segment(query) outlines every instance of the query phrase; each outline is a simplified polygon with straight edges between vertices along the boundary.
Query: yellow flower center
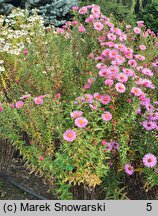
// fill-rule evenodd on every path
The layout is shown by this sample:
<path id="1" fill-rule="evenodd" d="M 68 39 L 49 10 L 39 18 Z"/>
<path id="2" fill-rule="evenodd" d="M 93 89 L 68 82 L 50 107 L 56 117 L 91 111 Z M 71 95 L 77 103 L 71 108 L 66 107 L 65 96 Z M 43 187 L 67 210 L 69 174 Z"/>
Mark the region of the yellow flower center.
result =
<path id="1" fill-rule="evenodd" d="M 135 89 L 134 92 L 137 93 L 140 91 L 137 89 Z"/>
<path id="2" fill-rule="evenodd" d="M 105 115 L 106 118 L 110 117 L 110 116 L 107 112 Z"/>
<path id="3" fill-rule="evenodd" d="M 70 133 L 66 135 L 70 138 L 74 137 L 73 136 L 73 135 L 74 134 Z"/>
<path id="4" fill-rule="evenodd" d="M 124 88 L 121 86 L 118 87 L 120 91 L 121 90 Z"/>
<path id="5" fill-rule="evenodd" d="M 80 124 L 83 124 L 84 122 L 81 118 L 79 121 Z"/>

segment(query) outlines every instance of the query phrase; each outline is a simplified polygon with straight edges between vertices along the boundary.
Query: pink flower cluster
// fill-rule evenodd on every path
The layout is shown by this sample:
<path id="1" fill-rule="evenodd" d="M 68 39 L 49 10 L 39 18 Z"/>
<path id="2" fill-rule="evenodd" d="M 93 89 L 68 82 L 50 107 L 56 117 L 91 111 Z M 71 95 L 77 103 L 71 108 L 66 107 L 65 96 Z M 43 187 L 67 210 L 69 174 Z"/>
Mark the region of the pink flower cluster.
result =
<path id="1" fill-rule="evenodd" d="M 143 163 L 145 167 L 150 168 L 151 168 L 155 167 L 157 163 L 157 159 L 155 155 L 150 153 L 146 153 L 148 154 L 144 155 L 143 159 Z M 132 175 L 134 172 L 134 167 L 130 164 L 125 164 L 125 168 L 124 166 L 125 171 L 128 175 Z"/>
<path id="2" fill-rule="evenodd" d="M 138 21 L 136 26 L 133 28 L 129 25 L 126 26 L 126 30 L 125 32 L 118 28 L 116 28 L 109 18 L 101 14 L 100 7 L 96 5 L 88 5 L 76 10 L 85 18 L 85 25 L 80 23 L 76 23 L 76 28 L 72 21 L 71 25 L 75 27 L 78 31 L 83 33 L 87 32 L 88 24 L 92 27 L 92 31 L 96 31 L 98 36 L 97 41 L 100 45 L 101 52 L 100 53 L 93 51 L 89 54 L 90 61 L 96 61 L 96 67 L 98 71 L 96 76 L 90 76 L 87 80 L 87 82 L 83 88 L 83 92 L 91 90 L 93 85 L 96 84 L 96 80 L 102 80 L 101 87 L 102 91 L 101 92 L 86 93 L 76 98 L 74 104 L 84 106 L 84 104 L 88 104 L 92 112 L 96 113 L 102 111 L 101 118 L 107 124 L 113 123 L 113 112 L 114 106 L 112 105 L 113 101 L 124 97 L 127 104 L 132 104 L 134 98 L 139 101 L 140 106 L 137 111 L 137 115 L 143 115 L 147 118 L 142 123 L 142 127 L 147 130 L 158 130 L 158 111 L 155 107 L 156 101 L 153 105 L 147 93 L 146 93 L 148 89 L 155 89 L 155 85 L 153 84 L 152 79 L 154 77 L 155 73 L 152 67 L 158 68 L 158 61 L 154 62 L 148 65 L 144 63 L 146 59 L 144 53 L 148 50 L 147 46 L 142 43 L 138 45 L 139 53 L 135 53 L 135 51 L 126 45 L 126 41 L 134 43 L 139 36 L 144 38 L 152 36 L 154 40 L 156 36 L 149 28 L 145 33 L 143 29 L 145 26 L 143 21 Z M 83 128 L 87 126 L 88 120 L 82 116 L 84 112 L 76 110 L 69 115 L 75 120 L 75 125 L 79 128 Z M 143 157 L 143 164 L 147 167 L 153 168 L 157 162 L 156 156 L 149 153 Z M 119 144 L 116 142 L 106 142 L 104 139 L 101 144 L 106 147 L 104 151 L 115 149 L 119 150 Z M 134 167 L 128 162 L 124 167 L 125 172 L 131 176 L 134 172 Z M 130 31 L 130 37 L 125 33 Z M 77 139 L 75 135 L 73 140 Z M 156 41 L 156 47 L 158 44 Z M 141 112 L 145 109 L 145 111 Z"/>

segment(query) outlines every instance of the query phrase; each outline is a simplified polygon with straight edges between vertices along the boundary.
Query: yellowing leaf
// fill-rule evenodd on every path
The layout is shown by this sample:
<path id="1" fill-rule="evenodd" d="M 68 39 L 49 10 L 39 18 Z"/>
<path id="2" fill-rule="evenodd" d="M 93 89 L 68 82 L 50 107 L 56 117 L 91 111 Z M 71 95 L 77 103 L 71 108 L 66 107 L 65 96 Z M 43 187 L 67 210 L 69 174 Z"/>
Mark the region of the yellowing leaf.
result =
<path id="1" fill-rule="evenodd" d="M 142 172 L 143 170 L 143 168 L 139 168 L 135 169 L 135 172 Z"/>

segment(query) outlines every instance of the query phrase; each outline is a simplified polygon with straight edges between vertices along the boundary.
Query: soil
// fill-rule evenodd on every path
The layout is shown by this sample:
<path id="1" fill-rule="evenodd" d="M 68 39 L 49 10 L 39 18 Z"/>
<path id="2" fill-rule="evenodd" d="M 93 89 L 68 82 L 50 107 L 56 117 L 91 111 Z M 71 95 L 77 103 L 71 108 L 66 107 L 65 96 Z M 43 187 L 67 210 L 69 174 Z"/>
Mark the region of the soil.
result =
<path id="1" fill-rule="evenodd" d="M 34 173 L 30 174 L 30 173 L 26 168 L 23 161 L 18 159 L 18 160 L 15 159 L 7 172 L 9 178 L 5 178 L 1 176 L 0 177 L 0 200 L 37 200 L 38 198 L 26 192 L 14 185 L 9 181 L 9 179 L 23 186 L 24 186 L 37 194 L 43 196 L 43 198 L 48 199 L 53 199 L 53 198 L 49 191 L 49 186 L 45 183 L 43 178 L 35 175 Z"/>
<path id="2" fill-rule="evenodd" d="M 133 176 L 126 177 L 124 180 L 124 186 L 126 186 L 125 192 L 127 195 L 128 199 L 135 200 L 157 200 L 158 198 L 158 186 L 155 186 L 148 190 L 144 188 L 145 182 L 145 178 L 144 178 L 138 174 L 134 174 Z"/>

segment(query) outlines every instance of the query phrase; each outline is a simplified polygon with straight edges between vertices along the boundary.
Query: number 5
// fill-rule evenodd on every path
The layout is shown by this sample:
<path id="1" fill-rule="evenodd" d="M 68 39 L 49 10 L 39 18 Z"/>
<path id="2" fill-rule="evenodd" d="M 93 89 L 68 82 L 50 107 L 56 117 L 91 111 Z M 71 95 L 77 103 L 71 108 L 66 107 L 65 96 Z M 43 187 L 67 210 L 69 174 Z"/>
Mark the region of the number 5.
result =
<path id="1" fill-rule="evenodd" d="M 146 211 L 147 209 L 147 211 L 151 211 L 152 209 L 152 203 L 147 203 Z"/>

